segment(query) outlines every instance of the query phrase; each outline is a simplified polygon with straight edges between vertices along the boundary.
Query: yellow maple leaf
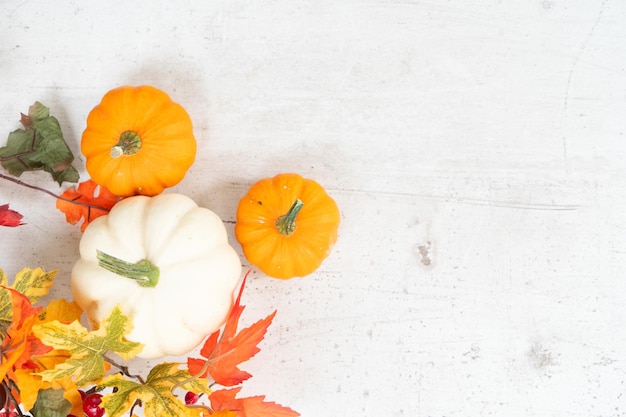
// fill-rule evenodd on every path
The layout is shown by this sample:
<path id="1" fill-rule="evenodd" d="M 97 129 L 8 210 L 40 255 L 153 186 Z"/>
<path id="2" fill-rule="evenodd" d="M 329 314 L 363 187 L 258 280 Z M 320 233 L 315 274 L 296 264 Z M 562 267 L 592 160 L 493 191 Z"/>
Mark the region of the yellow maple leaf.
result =
<path id="1" fill-rule="evenodd" d="M 115 308 L 107 319 L 102 322 L 100 328 L 90 332 L 77 321 L 66 324 L 56 320 L 34 326 L 33 332 L 43 343 L 56 349 L 69 352 L 70 356 L 64 362 L 57 364 L 54 368 L 40 373 L 44 381 L 52 382 L 70 376 L 78 387 L 86 386 L 97 381 L 105 374 L 107 369 L 103 355 L 111 351 L 125 359 L 133 358 L 142 348 L 142 344 L 128 341 L 125 337 L 132 328 L 130 320 L 123 314 L 119 308 Z"/>
<path id="2" fill-rule="evenodd" d="M 56 320 L 62 323 L 70 323 L 79 319 L 82 313 L 82 310 L 78 304 L 74 301 L 70 302 L 64 299 L 57 299 L 49 302 L 44 309 L 39 315 L 39 324 L 50 322 Z"/>
<path id="3" fill-rule="evenodd" d="M 187 406 L 176 396 L 172 392 L 174 386 L 199 392 L 210 393 L 207 379 L 192 378 L 188 371 L 179 369 L 180 363 L 162 363 L 152 368 L 144 384 L 129 380 L 118 374 L 107 376 L 97 384 L 103 387 L 116 387 L 116 392 L 103 396 L 102 405 L 108 417 L 118 417 L 125 414 L 137 400 L 141 400 L 145 408 L 143 414 L 147 417 L 196 417 L 201 414 L 202 409 Z"/>
<path id="4" fill-rule="evenodd" d="M 41 268 L 32 269 L 28 268 L 23 268 L 16 276 L 11 288 L 12 288 L 23 294 L 34 304 L 42 297 L 48 294 L 50 288 L 53 284 L 57 271 L 46 272 Z"/>
<path id="5" fill-rule="evenodd" d="M 4 286 L 0 286 L 0 339 L 4 340 L 7 334 L 8 330 L 11 326 L 13 322 L 13 304 L 10 290 Z"/>

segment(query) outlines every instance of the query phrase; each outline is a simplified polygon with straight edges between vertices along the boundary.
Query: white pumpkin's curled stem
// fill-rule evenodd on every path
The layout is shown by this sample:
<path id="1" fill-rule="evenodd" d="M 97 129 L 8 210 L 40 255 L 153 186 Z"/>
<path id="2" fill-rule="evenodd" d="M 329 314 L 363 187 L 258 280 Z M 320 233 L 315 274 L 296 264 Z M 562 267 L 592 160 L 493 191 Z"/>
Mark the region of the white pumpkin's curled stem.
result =
<path id="1" fill-rule="evenodd" d="M 275 224 L 278 231 L 282 234 L 288 236 L 292 234 L 295 230 L 296 226 L 296 217 L 302 208 L 304 204 L 300 199 L 296 199 L 296 200 L 293 204 L 289 210 L 285 215 L 281 216 L 277 219 Z"/>
<path id="2" fill-rule="evenodd" d="M 141 260 L 135 263 L 128 262 L 105 253 L 97 249 L 97 258 L 99 266 L 118 275 L 134 280 L 142 287 L 155 287 L 158 283 L 160 271 L 158 267 L 146 259 Z"/>

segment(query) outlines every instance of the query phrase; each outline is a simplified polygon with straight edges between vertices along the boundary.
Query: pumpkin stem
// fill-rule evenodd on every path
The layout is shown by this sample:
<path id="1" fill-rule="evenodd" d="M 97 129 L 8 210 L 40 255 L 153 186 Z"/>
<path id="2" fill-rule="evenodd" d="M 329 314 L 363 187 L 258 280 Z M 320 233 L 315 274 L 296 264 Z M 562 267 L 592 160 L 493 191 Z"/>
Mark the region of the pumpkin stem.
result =
<path id="1" fill-rule="evenodd" d="M 158 283 L 160 271 L 158 267 L 146 259 L 141 260 L 135 263 L 131 263 L 107 254 L 97 249 L 97 258 L 99 266 L 118 275 L 134 280 L 142 287 L 155 287 Z"/>
<path id="2" fill-rule="evenodd" d="M 116 159 L 124 155 L 132 155 L 138 152 L 141 148 L 142 143 L 139 135 L 135 132 L 129 130 L 121 133 L 117 144 L 111 148 L 110 155 L 112 158 Z"/>
<path id="3" fill-rule="evenodd" d="M 289 210 L 285 215 L 281 216 L 277 219 L 275 224 L 279 232 L 287 236 L 291 235 L 295 230 L 296 226 L 296 222 L 295 222 L 297 214 L 299 213 L 303 206 L 303 202 L 298 198 L 293 204 Z"/>

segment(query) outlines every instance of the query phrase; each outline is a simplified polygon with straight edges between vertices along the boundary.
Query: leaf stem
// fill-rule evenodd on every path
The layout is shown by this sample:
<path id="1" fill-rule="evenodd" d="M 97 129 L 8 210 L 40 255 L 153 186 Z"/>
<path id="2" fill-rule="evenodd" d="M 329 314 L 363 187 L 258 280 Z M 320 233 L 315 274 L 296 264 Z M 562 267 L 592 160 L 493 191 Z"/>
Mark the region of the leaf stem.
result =
<path id="1" fill-rule="evenodd" d="M 141 375 L 134 375 L 130 373 L 128 366 L 122 365 L 118 363 L 109 357 L 105 354 L 102 355 L 104 361 L 108 362 L 108 363 L 117 368 L 121 371 L 121 373 L 130 378 L 132 378 L 138 380 L 141 384 L 145 384 L 145 380 L 143 379 Z"/>
<path id="2" fill-rule="evenodd" d="M 103 207 L 81 202 L 74 199 L 70 199 L 63 197 L 43 188 L 30 184 L 29 184 L 17 179 L 0 173 L 0 178 L 7 180 L 19 185 L 42 192 L 62 201 L 92 209 L 100 210 L 106 212 L 110 211 L 110 209 Z"/>

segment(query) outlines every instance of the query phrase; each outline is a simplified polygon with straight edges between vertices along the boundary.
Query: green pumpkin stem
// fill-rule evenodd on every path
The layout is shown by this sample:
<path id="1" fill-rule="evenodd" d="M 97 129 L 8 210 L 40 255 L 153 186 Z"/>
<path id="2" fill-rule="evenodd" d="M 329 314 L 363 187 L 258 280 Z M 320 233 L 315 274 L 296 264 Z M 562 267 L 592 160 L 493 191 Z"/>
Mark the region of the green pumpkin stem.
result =
<path id="1" fill-rule="evenodd" d="M 112 158 L 116 159 L 124 155 L 132 155 L 138 152 L 141 148 L 142 144 L 140 136 L 136 132 L 130 131 L 125 131 L 121 133 L 117 144 L 111 148 L 110 155 Z"/>
<path id="2" fill-rule="evenodd" d="M 299 198 L 293 204 L 289 210 L 285 215 L 281 216 L 277 219 L 275 224 L 278 231 L 282 234 L 289 236 L 295 231 L 296 227 L 296 217 L 302 208 L 304 204 Z"/>
<path id="3" fill-rule="evenodd" d="M 107 254 L 97 249 L 97 258 L 99 266 L 118 275 L 134 280 L 142 287 L 155 287 L 158 283 L 160 271 L 158 267 L 146 259 L 141 260 L 135 263 L 131 263 Z"/>

